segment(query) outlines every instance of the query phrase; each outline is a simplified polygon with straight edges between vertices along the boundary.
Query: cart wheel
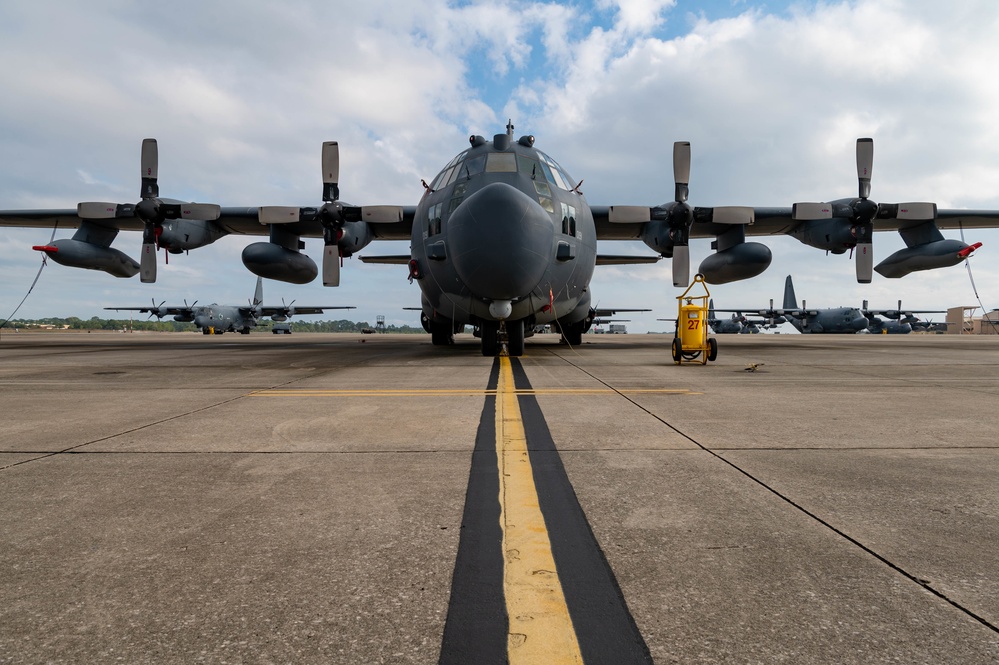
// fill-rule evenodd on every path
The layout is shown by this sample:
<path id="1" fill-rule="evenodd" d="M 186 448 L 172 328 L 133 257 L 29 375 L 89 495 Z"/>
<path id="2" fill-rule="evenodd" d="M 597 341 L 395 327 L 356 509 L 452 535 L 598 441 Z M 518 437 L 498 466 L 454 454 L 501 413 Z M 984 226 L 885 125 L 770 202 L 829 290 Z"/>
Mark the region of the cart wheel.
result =
<path id="1" fill-rule="evenodd" d="M 682 347 L 680 339 L 678 337 L 674 337 L 671 349 L 672 357 L 674 361 L 677 365 L 681 364 L 682 358 Z"/>
<path id="2" fill-rule="evenodd" d="M 708 338 L 708 347 L 707 360 L 712 362 L 716 360 L 717 356 L 718 346 L 716 338 Z"/>

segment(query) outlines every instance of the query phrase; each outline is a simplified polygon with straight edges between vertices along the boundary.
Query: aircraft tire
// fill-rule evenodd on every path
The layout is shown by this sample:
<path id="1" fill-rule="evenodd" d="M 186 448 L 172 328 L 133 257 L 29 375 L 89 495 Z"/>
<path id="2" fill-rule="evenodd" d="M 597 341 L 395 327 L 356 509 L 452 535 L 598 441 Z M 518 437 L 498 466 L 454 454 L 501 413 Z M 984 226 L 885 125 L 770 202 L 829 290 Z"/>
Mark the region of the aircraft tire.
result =
<path id="1" fill-rule="evenodd" d="M 497 355 L 499 350 L 498 339 L 498 323 L 494 322 L 483 322 L 480 328 L 481 334 L 481 343 L 482 355 L 488 357 Z"/>
<path id="2" fill-rule="evenodd" d="M 708 338 L 708 345 L 707 360 L 712 362 L 716 360 L 717 356 L 718 346 L 716 338 Z"/>
<path id="3" fill-rule="evenodd" d="M 454 339 L 452 331 L 454 325 L 450 322 L 439 322 L 432 321 L 429 323 L 433 346 L 447 346 L 454 344 Z"/>
<path id="4" fill-rule="evenodd" d="M 523 319 L 515 321 L 506 321 L 506 328 L 508 339 L 508 352 L 509 356 L 519 357 L 523 355 L 525 346 L 525 321 Z"/>
<path id="5" fill-rule="evenodd" d="M 679 365 L 682 361 L 682 345 L 679 337 L 674 337 L 671 348 L 671 354 L 673 359 L 675 363 Z"/>
<path id="6" fill-rule="evenodd" d="M 562 326 L 562 341 L 569 346 L 578 346 L 582 344 L 583 326 L 583 322 L 576 322 L 578 323 L 567 324 Z"/>

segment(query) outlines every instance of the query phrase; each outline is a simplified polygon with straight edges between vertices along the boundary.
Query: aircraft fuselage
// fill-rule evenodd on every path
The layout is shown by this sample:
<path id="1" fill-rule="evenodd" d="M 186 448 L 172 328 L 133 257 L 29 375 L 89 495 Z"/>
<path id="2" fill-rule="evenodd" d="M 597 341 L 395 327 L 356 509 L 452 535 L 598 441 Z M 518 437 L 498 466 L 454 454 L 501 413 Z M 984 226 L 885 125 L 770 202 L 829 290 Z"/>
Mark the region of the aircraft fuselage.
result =
<path id="1" fill-rule="evenodd" d="M 484 354 L 491 341 L 486 339 L 501 323 L 518 331 L 555 322 L 565 330 L 583 332 L 591 317 L 588 287 L 596 262 L 596 232 L 590 208 L 576 184 L 555 161 L 533 147 L 533 137 L 525 136 L 515 141 L 510 130 L 489 141 L 477 136 L 470 137 L 471 147 L 456 156 L 429 185 L 416 210 L 413 226 L 410 272 L 422 288 L 424 323 L 444 334 L 434 336 L 437 343 L 448 343 L 449 332 L 468 324 L 478 327 L 484 336 Z"/>

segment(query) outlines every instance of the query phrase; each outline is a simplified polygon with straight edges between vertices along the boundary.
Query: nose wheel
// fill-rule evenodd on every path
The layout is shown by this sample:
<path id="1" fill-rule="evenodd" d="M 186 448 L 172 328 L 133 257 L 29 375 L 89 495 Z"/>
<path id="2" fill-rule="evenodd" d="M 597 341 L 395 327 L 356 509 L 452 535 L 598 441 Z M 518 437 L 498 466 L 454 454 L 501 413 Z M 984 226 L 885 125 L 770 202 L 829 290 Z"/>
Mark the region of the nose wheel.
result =
<path id="1" fill-rule="evenodd" d="M 492 321 L 483 321 L 480 327 L 482 355 L 489 357 L 504 355 L 519 357 L 524 354 L 525 326 L 523 319 L 514 321 L 507 320 L 498 322 Z"/>

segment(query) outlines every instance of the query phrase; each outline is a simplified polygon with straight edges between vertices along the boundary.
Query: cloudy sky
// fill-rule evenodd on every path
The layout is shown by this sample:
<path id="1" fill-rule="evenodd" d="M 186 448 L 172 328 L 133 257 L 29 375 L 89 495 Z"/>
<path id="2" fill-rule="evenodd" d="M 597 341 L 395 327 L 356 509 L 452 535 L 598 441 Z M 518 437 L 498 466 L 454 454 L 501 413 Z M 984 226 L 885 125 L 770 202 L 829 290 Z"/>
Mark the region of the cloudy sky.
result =
<path id="1" fill-rule="evenodd" d="M 675 140 L 692 142 L 691 202 L 696 205 L 788 206 L 795 201 L 826 200 L 856 195 L 855 141 L 859 136 L 875 138 L 874 201 L 936 201 L 941 208 L 999 208 L 999 91 L 993 72 L 999 61 L 999 5 L 993 1 L 875 0 L 848 2 L 613 0 L 503 3 L 443 0 L 172 2 L 17 0 L 0 4 L 0 209 L 72 207 L 79 201 L 137 201 L 140 143 L 145 136 L 159 139 L 161 195 L 228 206 L 315 205 L 321 201 L 320 146 L 325 139 L 341 142 L 341 198 L 355 204 L 416 204 L 427 181 L 476 134 L 503 133 L 508 118 L 579 180 L 590 204 L 654 205 L 673 199 L 671 152 Z M 106 316 L 106 306 L 182 300 L 239 304 L 252 295 L 255 278 L 239 261 L 242 247 L 261 238 L 230 237 L 162 265 L 154 286 L 50 263 L 17 317 Z M 775 257 L 768 271 L 755 279 L 711 288 L 718 307 L 759 306 L 781 298 L 785 276 L 793 273 L 798 296 L 814 307 L 869 304 L 934 309 L 976 303 L 968 271 L 962 265 L 858 286 L 848 255 L 830 256 L 789 238 L 765 239 Z M 369 266 L 348 259 L 339 289 L 266 282 L 265 301 L 357 305 L 351 319 L 418 325 L 418 286 L 407 283 L 405 266 Z M 664 329 L 655 319 L 676 314 L 668 260 L 654 266 L 598 267 L 591 291 L 601 307 L 653 307 L 653 314 L 633 317 L 632 332 Z M 0 318 L 6 318 L 24 297 L 41 263 L 31 246 L 49 241 L 51 231 L 0 228 Z M 987 308 L 999 306 L 999 231 L 967 232 L 967 240 L 986 243 L 970 261 L 977 290 Z M 903 246 L 896 233 L 875 236 L 876 262 Z M 138 233 L 121 233 L 113 246 L 137 258 L 141 241 Z M 374 243 L 363 254 L 405 254 L 409 243 Z M 641 244 L 603 243 L 603 253 L 651 253 Z M 692 267 L 710 253 L 708 239 L 691 243 Z M 319 262 L 322 240 L 308 238 L 306 252 Z"/>

